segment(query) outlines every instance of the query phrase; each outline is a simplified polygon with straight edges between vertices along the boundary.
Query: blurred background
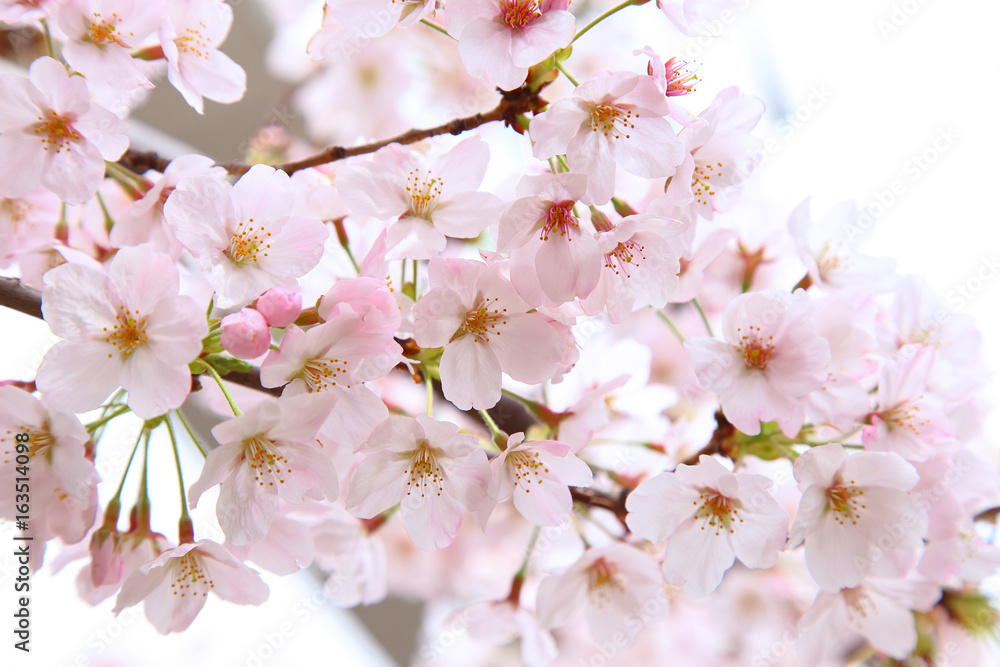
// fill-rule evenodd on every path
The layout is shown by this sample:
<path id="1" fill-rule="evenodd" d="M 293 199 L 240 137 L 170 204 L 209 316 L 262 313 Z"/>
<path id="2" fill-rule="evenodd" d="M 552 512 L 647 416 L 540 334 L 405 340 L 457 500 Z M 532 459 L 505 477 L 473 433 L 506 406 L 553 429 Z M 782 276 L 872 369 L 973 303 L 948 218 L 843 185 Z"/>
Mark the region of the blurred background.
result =
<path id="1" fill-rule="evenodd" d="M 768 108 L 758 132 L 766 141 L 753 189 L 776 203 L 783 216 L 810 194 L 815 217 L 840 200 L 855 199 L 874 221 L 863 249 L 870 255 L 895 258 L 902 273 L 923 274 L 950 307 L 973 316 L 982 330 L 990 369 L 1000 361 L 1000 278 L 991 270 L 1000 255 L 1000 221 L 994 201 L 1000 180 L 997 82 L 1000 64 L 994 27 L 1000 23 L 1000 4 L 990 0 L 842 0 L 834 4 L 793 0 L 744 0 L 730 14 L 711 25 L 713 37 L 689 38 L 679 34 L 652 3 L 620 12 L 578 42 L 569 66 L 577 74 L 610 67 L 642 71 L 646 60 L 633 57 L 631 50 L 649 44 L 660 54 L 701 62 L 699 92 L 682 102 L 694 112 L 705 107 L 718 91 L 733 84 L 764 99 Z M 308 571 L 284 578 L 265 575 L 272 597 L 262 608 L 228 605 L 213 598 L 187 633 L 163 638 L 141 617 L 141 607 L 111 616 L 112 599 L 93 609 L 76 597 L 74 580 L 80 568 L 81 549 L 51 549 L 45 570 L 32 579 L 33 651 L 28 661 L 2 643 L 0 663 L 63 666 L 167 665 L 282 666 L 321 661 L 339 666 L 408 664 L 415 647 L 421 608 L 402 599 L 350 611 L 335 609 L 323 593 L 321 577 Z M 249 85 L 245 100 L 228 107 L 207 102 L 205 117 L 198 117 L 169 85 L 159 86 L 133 117 L 160 133 L 145 131 L 135 140 L 170 156 L 188 150 L 176 140 L 221 161 L 239 157 L 249 138 L 264 127 L 278 125 L 295 134 L 309 124 L 292 102 L 305 84 L 288 81 L 288 70 L 305 66 L 299 61 L 266 67 L 276 14 L 282 17 L 285 44 L 303 48 L 319 20 L 320 4 L 299 1 L 280 5 L 246 0 L 233 3 L 236 22 L 223 50 L 247 70 Z M 30 379 L 47 348 L 56 340 L 43 322 L 0 308 L 0 378 Z M 428 126 L 449 119 L 415 100 L 399 100 L 401 114 Z M 383 102 L 373 91 L 371 99 L 350 100 L 329 113 L 367 114 Z M 107 435 L 128 457 L 136 427 L 124 421 Z M 580 25 L 611 6 L 612 2 L 573 2 Z M 14 562 L 6 547 L 0 557 L 0 578 L 7 601 Z M 998 432 L 997 382 L 990 385 L 992 432 Z M 172 461 L 164 457 L 163 495 L 170 495 Z M 7 545 L 12 526 L 4 524 L 0 543 Z M 487 89 L 481 107 L 495 104 Z M 49 568 L 68 562 L 58 573 Z M 285 81 L 273 73 L 284 68 Z"/>

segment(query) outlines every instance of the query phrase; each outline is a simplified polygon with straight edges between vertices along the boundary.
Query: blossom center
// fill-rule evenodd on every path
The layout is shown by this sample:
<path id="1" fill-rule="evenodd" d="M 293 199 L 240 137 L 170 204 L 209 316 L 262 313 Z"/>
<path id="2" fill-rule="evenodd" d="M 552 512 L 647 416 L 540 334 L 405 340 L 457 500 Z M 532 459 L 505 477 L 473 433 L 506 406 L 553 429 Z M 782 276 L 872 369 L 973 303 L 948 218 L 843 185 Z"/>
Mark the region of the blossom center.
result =
<path id="1" fill-rule="evenodd" d="M 498 300 L 495 298 L 486 298 L 478 308 L 468 311 L 466 318 L 462 326 L 456 334 L 456 337 L 467 333 L 475 336 L 475 342 L 489 342 L 491 335 L 500 336 L 499 326 L 507 325 L 506 308 L 490 307 Z"/>
<path id="2" fill-rule="evenodd" d="M 579 231 L 579 222 L 572 211 L 573 201 L 566 201 L 558 204 L 555 204 L 549 208 L 546 214 L 545 221 L 541 229 L 540 238 L 543 242 L 549 240 L 551 233 L 555 230 L 561 237 L 567 237 L 567 241 L 571 241 L 574 234 Z"/>
<path id="3" fill-rule="evenodd" d="M 322 391 L 337 385 L 337 377 L 347 372 L 347 361 L 334 358 L 315 358 L 307 360 L 302 369 L 300 376 L 307 386 L 310 393 Z M 345 387 L 350 388 L 349 383 Z"/>
<path id="4" fill-rule="evenodd" d="M 638 267 L 641 260 L 646 260 L 643 252 L 645 247 L 632 240 L 628 240 L 620 243 L 609 253 L 605 254 L 605 266 L 613 271 L 618 275 L 624 274 L 626 278 L 630 278 L 629 267 L 630 265 Z"/>
<path id="5" fill-rule="evenodd" d="M 715 489 L 705 488 L 700 491 L 699 499 L 692 502 L 697 508 L 693 516 L 696 520 L 700 519 L 706 522 L 700 529 L 705 530 L 708 525 L 714 527 L 717 535 L 723 530 L 727 530 L 731 533 L 735 532 L 734 520 L 743 523 L 743 519 L 739 517 L 740 506 L 739 502 L 725 496 Z"/>
<path id="6" fill-rule="evenodd" d="M 287 458 L 278 452 L 275 442 L 259 435 L 243 441 L 244 448 L 243 457 L 253 471 L 255 481 L 261 487 L 273 487 L 275 479 L 280 484 L 284 484 L 283 474 L 292 474 Z"/>
<path id="7" fill-rule="evenodd" d="M 182 35 L 174 40 L 179 52 L 186 52 L 205 59 L 208 59 L 211 50 L 211 46 L 199 28 L 187 27 Z M 200 27 L 208 29 L 203 22 L 199 22 Z"/>
<path id="8" fill-rule="evenodd" d="M 858 497 L 864 495 L 864 491 L 853 485 L 853 479 L 849 485 L 845 485 L 838 481 L 827 489 L 827 508 L 833 511 L 835 520 L 843 526 L 849 521 L 856 526 L 859 512 L 868 508 Z"/>
<path id="9" fill-rule="evenodd" d="M 508 454 L 507 462 L 512 465 L 515 479 L 515 485 L 522 487 L 526 493 L 530 493 L 530 484 L 533 482 L 540 485 L 543 481 L 541 475 L 550 471 L 541 460 L 539 452 L 518 450 Z"/>
<path id="10" fill-rule="evenodd" d="M 635 129 L 633 119 L 638 119 L 640 115 L 632 111 L 605 104 L 599 104 L 591 108 L 591 123 L 592 131 L 596 132 L 600 131 L 607 137 L 617 139 L 630 138 L 629 131 Z"/>
<path id="11" fill-rule="evenodd" d="M 920 419 L 920 406 L 911 401 L 886 410 L 881 413 L 881 417 L 890 429 L 897 428 L 895 429 L 904 428 L 909 429 L 914 435 L 919 436 L 922 427 L 930 423 L 930 419 Z"/>
<path id="12" fill-rule="evenodd" d="M 600 608 L 611 602 L 612 589 L 616 589 L 620 594 L 625 592 L 625 578 L 616 564 L 602 557 L 597 560 L 587 568 L 588 582 L 588 596 L 591 603 Z"/>
<path id="13" fill-rule="evenodd" d="M 706 163 L 705 164 L 697 163 L 693 171 L 691 184 L 692 190 L 697 202 L 704 205 L 708 205 L 708 197 L 716 195 L 715 186 L 710 182 L 714 176 L 717 184 L 722 176 L 723 163 L 720 161 L 714 164 Z"/>
<path id="14" fill-rule="evenodd" d="M 241 266 L 246 262 L 257 263 L 259 257 L 267 257 L 266 249 L 270 248 L 270 244 L 266 242 L 271 233 L 264 230 L 262 225 L 253 226 L 254 218 L 249 218 L 246 222 L 240 221 L 233 235 L 226 253 L 237 266 Z"/>
<path id="15" fill-rule="evenodd" d="M 428 492 L 432 492 L 437 496 L 441 496 L 443 488 L 444 474 L 436 459 L 435 451 L 426 440 L 422 440 L 417 443 L 417 448 L 408 467 L 404 471 L 404 475 L 408 475 L 406 496 L 410 496 L 414 491 L 418 491 L 421 498 L 425 497 Z"/>
<path id="16" fill-rule="evenodd" d="M 112 43 L 122 45 L 118 37 L 117 28 L 117 23 L 121 23 L 123 19 L 114 12 L 111 13 L 110 19 L 103 19 L 101 12 L 92 12 L 93 19 L 88 26 L 88 34 L 87 39 L 96 44 L 107 44 Z"/>
<path id="17" fill-rule="evenodd" d="M 740 335 L 739 343 L 745 363 L 748 367 L 760 370 L 765 370 L 774 350 L 773 342 L 773 336 L 769 336 L 766 342 L 763 338 L 760 327 L 750 325 L 747 333 L 743 333 L 743 327 L 737 328 L 737 334 Z"/>
<path id="18" fill-rule="evenodd" d="M 501 22 L 505 24 L 515 31 L 519 31 L 532 22 L 541 15 L 538 3 L 534 0 L 501 0 L 500 5 L 500 16 Z"/>
<path id="19" fill-rule="evenodd" d="M 39 116 L 33 131 L 40 138 L 44 151 L 54 147 L 56 153 L 62 151 L 72 141 L 82 140 L 82 136 L 73 128 L 70 119 L 59 115 L 51 109 L 46 117 Z"/>
<path id="20" fill-rule="evenodd" d="M 413 215 L 429 220 L 432 212 L 442 191 L 443 183 L 440 178 L 432 178 L 429 172 L 422 173 L 415 169 L 408 172 L 405 188 L 411 199 L 410 209 Z"/>
<path id="21" fill-rule="evenodd" d="M 831 249 L 831 245 L 828 240 L 816 256 L 816 260 L 819 273 L 824 279 L 828 279 L 836 274 L 842 268 L 842 259 Z"/>
<path id="22" fill-rule="evenodd" d="M 689 63 L 686 61 L 678 61 L 676 57 L 672 57 L 665 64 L 666 88 L 665 95 L 669 97 L 676 96 L 686 95 L 695 91 L 694 87 L 699 80 L 694 71 L 687 69 Z"/>
<path id="23" fill-rule="evenodd" d="M 140 317 L 138 309 L 131 313 L 123 305 L 119 305 L 119 311 L 115 317 L 115 322 L 109 332 L 107 327 L 102 328 L 107 334 L 104 340 L 116 348 L 124 359 L 128 358 L 135 349 L 149 341 L 145 330 L 146 320 Z M 112 357 L 112 353 L 108 353 L 108 358 Z"/>
<path id="24" fill-rule="evenodd" d="M 170 586 L 173 596 L 185 597 L 189 595 L 193 597 L 206 597 L 208 591 L 214 588 L 214 583 L 205 570 L 199 557 L 189 552 L 176 560 L 180 561 L 173 568 L 173 580 Z"/>
<path id="25" fill-rule="evenodd" d="M 51 465 L 52 448 L 55 443 L 55 439 L 49 431 L 49 425 L 47 421 L 38 427 L 25 425 L 18 426 L 15 433 L 27 433 L 29 437 L 28 444 L 29 449 L 28 454 L 31 458 L 42 457 Z M 0 460 L 0 464 L 6 464 L 14 460 L 16 449 L 13 445 L 11 449 L 4 449 L 2 453 L 4 458 Z M 5 443 L 9 440 L 14 442 L 11 432 L 7 430 L 0 438 L 0 442 Z"/>

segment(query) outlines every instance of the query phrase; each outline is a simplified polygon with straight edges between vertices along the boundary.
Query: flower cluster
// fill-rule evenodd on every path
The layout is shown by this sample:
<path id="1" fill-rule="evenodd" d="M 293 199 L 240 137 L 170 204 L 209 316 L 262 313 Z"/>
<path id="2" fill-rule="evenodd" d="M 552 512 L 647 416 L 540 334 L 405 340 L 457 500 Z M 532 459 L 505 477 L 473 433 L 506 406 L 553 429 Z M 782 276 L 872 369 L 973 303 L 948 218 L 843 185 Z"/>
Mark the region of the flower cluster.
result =
<path id="1" fill-rule="evenodd" d="M 518 664 L 684 664 L 927 664 L 958 636 L 979 665 L 995 660 L 983 637 L 1000 624 L 981 586 L 1000 569 L 1000 551 L 984 526 L 1000 505 L 1000 473 L 983 442 L 981 340 L 967 317 L 947 313 L 925 283 L 859 251 L 846 235 L 859 210 L 847 201 L 815 220 L 804 192 L 775 217 L 748 204 L 764 102 L 734 86 L 691 104 L 698 78 L 689 64 L 639 48 L 631 70 L 591 71 L 570 46 L 594 38 L 604 18 L 625 9 L 693 35 L 734 2 L 696 0 L 623 3 L 578 29 L 577 9 L 564 0 L 329 0 L 306 28 L 293 3 L 264 2 L 279 28 L 268 57 L 273 73 L 291 81 L 309 137 L 293 138 L 282 128 L 254 137 L 241 161 L 220 164 L 201 154 L 149 159 L 129 150 L 127 115 L 163 74 L 194 110 L 242 98 L 247 76 L 220 48 L 234 14 L 223 0 L 2 2 L 0 20 L 44 33 L 51 52 L 30 62 L 26 76 L 0 74 L 0 266 L 20 277 L 22 296 L 40 290 L 40 315 L 58 338 L 30 378 L 4 380 L 0 389 L 0 517 L 20 514 L 12 480 L 25 455 L 32 469 L 32 540 L 82 546 L 62 559 L 86 558 L 77 585 L 90 604 L 117 595 L 116 612 L 139 603 L 160 633 L 182 632 L 193 623 L 210 593 L 235 604 L 263 604 L 269 593 L 257 569 L 285 575 L 310 566 L 327 574 L 330 598 L 346 608 L 404 594 L 427 602 L 427 649 L 440 619 L 460 615 L 467 629 L 462 652 L 420 651 L 433 665 Z M 151 494 L 149 449 L 169 442 L 175 457 L 182 506 Z M 107 464 L 107 423 L 137 417 L 138 438 L 124 471 Z M 203 457 L 197 476 L 184 475 L 180 451 Z M 215 420 L 200 435 L 186 417 L 196 411 Z M 178 514 L 177 533 L 152 524 L 156 518 Z M 420 115 L 444 109 L 452 118 L 435 126 Z M 138 485 L 127 528 L 119 510 Z"/>

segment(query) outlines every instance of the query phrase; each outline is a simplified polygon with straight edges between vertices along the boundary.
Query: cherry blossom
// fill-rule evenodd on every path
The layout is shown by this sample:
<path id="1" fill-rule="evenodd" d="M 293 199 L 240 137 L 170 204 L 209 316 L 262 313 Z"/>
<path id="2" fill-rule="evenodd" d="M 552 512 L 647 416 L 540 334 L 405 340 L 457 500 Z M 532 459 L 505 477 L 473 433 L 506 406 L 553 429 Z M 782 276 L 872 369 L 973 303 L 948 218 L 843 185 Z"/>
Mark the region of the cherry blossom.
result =
<path id="1" fill-rule="evenodd" d="M 153 88 L 136 59 L 131 58 L 130 50 L 138 46 L 155 31 L 164 18 L 165 3 L 139 2 L 135 0 L 67 0 L 60 5 L 56 19 L 60 29 L 70 40 L 63 47 L 63 55 L 68 63 L 88 79 L 107 86 L 125 90 L 140 87 Z"/>
<path id="2" fill-rule="evenodd" d="M 830 344 L 815 332 L 811 303 L 803 291 L 788 295 L 772 290 L 741 295 L 732 300 L 727 308 L 723 322 L 724 342 L 709 338 L 691 338 L 684 344 L 701 384 L 719 395 L 725 417 L 744 433 L 754 435 L 760 432 L 760 422 L 777 421 L 787 436 L 795 436 L 805 419 L 805 400 L 811 392 L 820 388 L 828 376 L 827 365 L 830 359 Z"/>
<path id="3" fill-rule="evenodd" d="M 549 576 L 542 580 L 538 593 L 536 606 L 538 620 L 542 627 L 554 628 L 565 624 L 573 613 L 582 608 L 591 634 L 598 643 L 607 642 L 624 649 L 631 643 L 639 630 L 662 619 L 667 612 L 667 596 L 653 560 L 646 553 L 623 543 L 612 543 L 604 547 L 590 549 L 562 574 Z"/>
<path id="4" fill-rule="evenodd" d="M 918 640 L 916 624 L 911 609 L 927 612 L 940 596 L 940 589 L 929 583 L 886 580 L 872 580 L 861 586 L 846 588 L 837 592 L 820 591 L 812 607 L 802 617 L 796 653 L 802 664 L 818 664 L 822 659 L 845 652 L 859 636 L 867 640 L 878 650 L 893 658 L 902 659 L 913 650 Z"/>
<path id="5" fill-rule="evenodd" d="M 169 3 L 169 16 L 159 33 L 160 43 L 168 65 L 167 72 L 168 80 L 198 113 L 203 113 L 203 97 L 222 103 L 232 103 L 241 99 L 246 89 L 246 72 L 217 48 L 226 37 L 232 24 L 233 16 L 231 7 L 222 0 L 181 0 Z"/>
<path id="6" fill-rule="evenodd" d="M 461 409 L 484 409 L 494 406 L 501 397 L 501 373 L 505 372 L 517 381 L 533 383 L 543 381 L 554 375 L 564 346 L 556 330 L 538 313 L 529 313 L 530 306 L 519 297 L 506 277 L 501 262 L 489 265 L 466 260 L 435 260 L 428 265 L 432 288 L 414 306 L 415 341 L 423 347 L 444 347 L 439 366 L 444 396 Z"/>
<path id="7" fill-rule="evenodd" d="M 530 131 L 534 141 L 533 154 L 539 158 L 550 158 L 562 153 L 566 154 L 573 169 L 588 175 L 588 195 L 592 203 L 598 205 L 607 203 L 615 193 L 616 165 L 633 174 L 647 178 L 670 177 L 684 158 L 683 146 L 665 116 L 671 111 L 665 98 L 650 77 L 616 73 L 601 73 L 590 78 L 575 89 L 573 96 L 559 101 L 532 120 Z"/>
<path id="8" fill-rule="evenodd" d="M 190 372 L 186 366 L 198 356 L 208 329 L 203 312 L 189 297 L 178 296 L 179 282 L 177 268 L 168 256 L 156 253 L 146 246 L 121 249 L 112 261 L 107 274 L 81 265 L 65 264 L 46 273 L 42 305 L 45 318 L 55 334 L 66 339 L 49 350 L 39 367 L 37 381 L 39 389 L 64 408 L 80 412 L 96 408 L 119 386 L 128 391 L 128 406 L 140 416 L 149 420 L 181 405 L 191 389 Z"/>
<path id="9" fill-rule="evenodd" d="M 144 600 L 146 617 L 161 634 L 185 631 L 206 603 L 207 593 L 212 592 L 231 603 L 260 605 L 267 600 L 270 592 L 257 573 L 236 559 L 223 547 L 206 539 L 194 543 L 186 543 L 165 551 L 130 576 L 123 585 L 113 610 L 116 614 Z"/>
<path id="10" fill-rule="evenodd" d="M 606 308 L 609 320 L 616 324 L 625 320 L 637 306 L 664 307 L 679 284 L 680 258 L 674 239 L 685 231 L 683 223 L 653 215 L 636 215 L 625 217 L 611 228 L 598 230 L 597 243 L 603 257 L 603 266 L 597 286 L 592 293 L 581 301 L 586 314 L 596 314 Z"/>
<path id="11" fill-rule="evenodd" d="M 540 526 L 560 525 L 568 519 L 573 504 L 568 486 L 587 487 L 593 482 L 593 475 L 588 465 L 571 453 L 569 444 L 555 441 L 525 441 L 524 433 L 517 433 L 508 438 L 506 449 L 491 461 L 493 477 L 489 487 L 490 496 L 500 502 L 512 496 L 515 507 L 530 522 Z"/>
<path id="12" fill-rule="evenodd" d="M 5 160 L 0 168 L 0 197 L 23 197 L 43 186 L 70 204 L 79 204 L 93 197 L 104 174 L 104 160 L 117 160 L 128 146 L 128 138 L 122 135 L 126 125 L 107 109 L 90 101 L 86 84 L 81 78 L 69 76 L 64 67 L 52 58 L 42 57 L 31 64 L 28 79 L 12 75 L 0 75 L 0 84 L 6 92 L 0 110 L 0 150 L 5 155 L 18 155 L 18 160 Z"/>
<path id="13" fill-rule="evenodd" d="M 206 489 L 221 483 L 216 509 L 220 525 L 233 545 L 241 545 L 263 539 L 276 512 L 279 498 L 293 504 L 302 504 L 305 498 L 334 500 L 339 494 L 339 480 L 331 458 L 316 439 L 319 429 L 329 414 L 335 399 L 329 395 L 300 395 L 261 404 L 252 413 L 233 418 L 213 428 L 211 432 L 221 445 L 210 452 L 200 477 L 191 486 L 189 503 L 193 509 Z"/>
<path id="14" fill-rule="evenodd" d="M 297 292 L 283 288 L 272 288 L 259 297 L 254 307 L 265 319 L 269 326 L 281 328 L 289 326 L 298 318 L 302 308 L 302 296 Z"/>
<path id="15" fill-rule="evenodd" d="M 840 444 L 831 444 L 809 449 L 795 461 L 794 474 L 803 495 L 788 541 L 790 548 L 805 542 L 805 558 L 810 573 L 823 590 L 832 592 L 857 586 L 869 576 L 901 576 L 891 551 L 922 547 L 928 524 L 926 508 L 908 493 L 918 482 L 916 470 L 895 453 L 858 452 L 849 456 Z"/>
<path id="16" fill-rule="evenodd" d="M 789 517 L 767 491 L 773 482 L 765 476 L 732 472 L 712 457 L 702 455 L 697 466 L 679 465 L 674 472 L 664 473 L 643 482 L 629 495 L 626 506 L 629 511 L 627 522 L 632 533 L 655 542 L 667 541 L 662 570 L 667 581 L 682 588 L 687 595 L 701 596 L 714 591 L 737 557 L 745 565 L 752 568 L 768 568 L 774 565 L 787 537 Z M 691 558 L 691 553 L 698 553 L 700 558 Z"/>
<path id="17" fill-rule="evenodd" d="M 553 52 L 569 44 L 575 32 L 575 17 L 568 10 L 568 0 L 453 0 L 447 7 L 448 27 L 452 35 L 458 37 L 460 57 L 473 77 L 482 77 L 504 90 L 515 89 L 525 81 L 529 67 L 543 60 Z"/>
<path id="18" fill-rule="evenodd" d="M 267 387 L 285 386 L 284 395 L 320 392 L 337 396 L 337 401 L 323 430 L 326 435 L 339 443 L 357 449 L 376 425 L 388 415 L 385 405 L 363 382 L 380 378 L 390 371 L 400 360 L 400 348 L 390 334 L 375 335 L 364 329 L 363 321 L 353 313 L 341 313 L 329 321 L 304 331 L 295 326 L 287 329 L 278 350 L 271 351 L 261 365 L 261 383 Z"/>
<path id="19" fill-rule="evenodd" d="M 525 177 L 518 186 L 519 198 L 508 207 L 501 218 L 497 243 L 499 251 L 510 256 L 512 281 L 520 296 L 531 305 L 559 305 L 578 297 L 587 297 L 596 286 L 600 276 L 600 253 L 593 231 L 573 213 L 577 202 L 585 196 L 587 180 L 583 174 L 562 174 Z"/>
<path id="20" fill-rule="evenodd" d="M 711 220 L 716 212 L 730 209 L 739 189 L 756 166 L 753 161 L 760 145 L 760 140 L 751 134 L 765 108 L 760 99 L 742 94 L 737 88 L 727 88 L 719 93 L 708 108 L 698 116 L 707 123 L 702 127 L 689 127 L 682 130 L 678 136 L 687 152 L 679 163 L 674 177 L 668 182 L 665 190 L 667 201 L 674 205 L 687 207 L 690 212 Z"/>
<path id="21" fill-rule="evenodd" d="M 386 240 L 389 260 L 404 257 L 416 259 L 430 259 L 445 249 L 446 237 L 475 238 L 499 213 L 500 200 L 493 194 L 475 191 L 480 185 L 489 160 L 489 147 L 479 137 L 471 137 L 430 162 L 426 161 L 417 153 L 397 145 L 391 145 L 377 151 L 370 162 L 357 162 L 340 169 L 337 174 L 337 187 L 345 202 L 354 213 L 391 221 Z"/>
<path id="22" fill-rule="evenodd" d="M 952 425 L 943 410 L 942 401 L 926 386 L 937 354 L 934 346 L 908 345 L 901 349 L 897 357 L 885 361 L 879 376 L 878 392 L 876 397 L 877 407 L 870 416 L 870 425 L 865 427 L 862 438 L 869 451 L 894 452 L 911 461 L 921 461 L 939 453 L 953 450 L 959 446 Z"/>
<path id="23" fill-rule="evenodd" d="M 233 185 L 214 177 L 193 175 L 180 180 L 164 207 L 164 214 L 176 237 L 187 249 L 200 258 L 202 270 L 217 291 L 217 305 L 226 307 L 248 303 L 271 287 L 294 287 L 297 279 L 313 268 L 320 260 L 328 232 L 320 221 L 295 214 L 294 192 L 287 174 L 264 165 L 255 165 Z"/>
<path id="24" fill-rule="evenodd" d="M 414 419 L 392 415 L 376 427 L 360 450 L 370 454 L 353 473 L 347 495 L 347 510 L 363 519 L 370 519 L 398 504 L 406 532 L 417 547 L 426 550 L 447 547 L 455 538 L 467 508 L 474 513 L 488 514 L 494 504 L 485 491 L 490 474 L 485 452 L 479 447 L 475 437 L 459 433 L 457 426 L 419 415 Z"/>

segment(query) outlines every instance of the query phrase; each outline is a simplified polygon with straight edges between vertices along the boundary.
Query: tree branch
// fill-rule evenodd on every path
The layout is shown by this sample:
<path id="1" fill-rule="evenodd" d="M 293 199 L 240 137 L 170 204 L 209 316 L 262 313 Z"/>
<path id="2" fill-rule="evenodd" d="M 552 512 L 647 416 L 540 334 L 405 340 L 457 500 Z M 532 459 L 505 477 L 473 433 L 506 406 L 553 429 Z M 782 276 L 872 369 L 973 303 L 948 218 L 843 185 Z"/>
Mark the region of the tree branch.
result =
<path id="1" fill-rule="evenodd" d="M 39 319 L 43 319 L 41 292 L 33 288 L 22 285 L 17 278 L 0 278 L 0 306 L 4 306 Z"/>
<path id="2" fill-rule="evenodd" d="M 516 116 L 528 112 L 536 112 L 547 104 L 539 95 L 541 88 L 532 91 L 525 85 L 512 91 L 500 91 L 503 97 L 493 110 L 454 119 L 432 128 L 422 129 L 412 129 L 390 138 L 357 146 L 330 146 L 315 154 L 306 158 L 272 166 L 289 174 L 305 169 L 355 156 L 371 153 L 393 143 L 404 145 L 414 143 L 424 139 L 445 134 L 458 135 L 490 122 L 503 120 L 506 125 L 516 127 Z M 153 152 L 135 151 L 129 149 L 119 162 L 136 173 L 143 173 L 151 168 L 163 172 L 170 161 L 163 158 Z M 247 172 L 252 165 L 237 161 L 220 163 L 230 174 L 241 175 Z"/>

